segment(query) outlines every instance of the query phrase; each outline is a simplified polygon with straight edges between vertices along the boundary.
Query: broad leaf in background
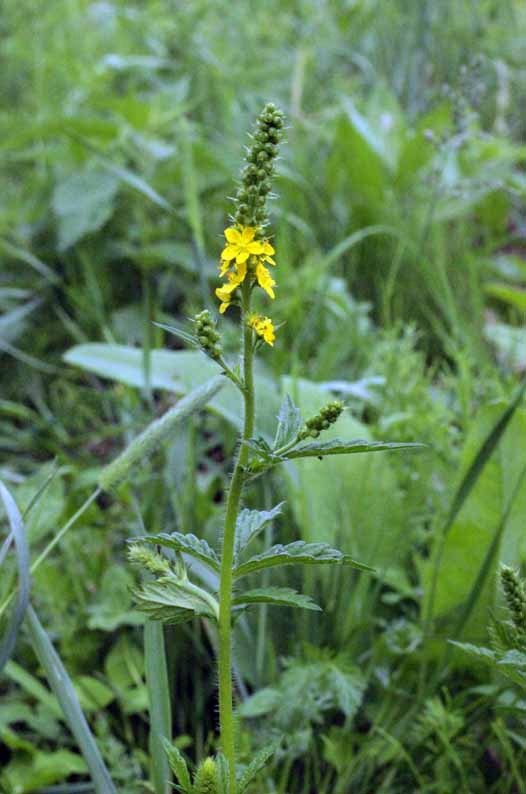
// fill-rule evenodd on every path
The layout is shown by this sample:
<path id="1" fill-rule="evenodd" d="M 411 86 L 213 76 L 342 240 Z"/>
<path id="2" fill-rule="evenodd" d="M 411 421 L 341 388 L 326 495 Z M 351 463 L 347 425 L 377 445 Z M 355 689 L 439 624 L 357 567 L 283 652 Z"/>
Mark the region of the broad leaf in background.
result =
<path id="1" fill-rule="evenodd" d="M 134 579 L 131 573 L 125 567 L 114 564 L 104 572 L 94 601 L 88 607 L 89 616 L 88 627 L 92 629 L 98 629 L 111 633 L 121 626 L 130 625 L 141 625 L 144 621 L 144 617 L 137 611 L 132 609 L 131 589 L 134 584 Z"/>
<path id="2" fill-rule="evenodd" d="M 73 347 L 64 356 L 66 362 L 109 379 L 139 388 L 145 388 L 143 354 L 140 349 L 121 345 L 113 345 L 98 343 L 90 343 Z M 153 350 L 151 354 L 151 368 L 150 379 L 152 388 L 172 391 L 179 394 L 185 394 L 220 373 L 219 367 L 200 352 L 182 351 Z M 255 373 L 257 398 L 257 428 L 270 437 L 274 432 L 276 418 L 279 408 L 279 397 L 273 380 L 261 368 Z M 209 406 L 237 429 L 241 424 L 241 398 L 238 391 L 232 383 L 227 381 L 223 389 L 210 401 Z"/>
<path id="3" fill-rule="evenodd" d="M 52 751 L 28 753 L 24 755 L 17 755 L 15 759 L 6 765 L 0 774 L 0 782 L 3 791 L 14 792 L 35 792 L 47 786 L 66 780 L 69 775 L 84 775 L 87 771 L 87 765 L 81 756 L 66 749 L 61 749 L 56 751 Z"/>
<path id="4" fill-rule="evenodd" d="M 315 458 L 299 459 L 286 465 L 286 470 L 290 475 L 287 480 L 292 506 L 304 540 L 311 542 L 321 541 L 343 548 L 354 557 L 378 569 L 398 567 L 402 563 L 411 543 L 411 534 L 402 518 L 401 498 L 389 455 L 364 453 L 355 455 L 337 455 L 320 461 Z M 317 384 L 303 379 L 284 378 L 284 391 L 292 393 L 304 416 L 314 415 L 328 400 L 327 391 Z M 346 410 L 334 427 L 324 432 L 322 444 L 338 437 L 371 440 L 369 429 Z"/>
<path id="5" fill-rule="evenodd" d="M 87 234 L 99 230 L 109 219 L 113 213 L 115 199 L 119 186 L 119 178 L 105 169 L 87 166 L 84 170 L 72 174 L 63 181 L 58 183 L 53 194 L 53 209 L 58 221 L 59 250 L 64 250 L 70 247 Z"/>
<path id="6" fill-rule="evenodd" d="M 294 440 L 302 426 L 303 422 L 301 413 L 288 394 L 286 394 L 278 415 L 278 424 L 274 441 L 273 448 L 277 449 Z"/>
<path id="7" fill-rule="evenodd" d="M 526 447 L 526 410 L 517 409 L 497 448 L 483 469 L 446 536 L 437 574 L 433 618 L 456 619 L 458 611 L 469 596 L 504 515 L 509 511 L 500 542 L 495 552 L 495 559 L 510 565 L 519 565 L 526 553 L 526 544 L 524 540 L 524 517 L 526 513 L 526 483 L 519 483 L 525 465 L 524 454 Z M 488 434 L 502 415 L 505 403 L 498 403 L 486 407 L 480 411 L 467 438 L 462 455 L 459 482 L 463 477 Z M 485 637 L 490 610 L 496 605 L 495 565 L 477 598 L 463 631 L 462 638 L 479 640 Z M 423 564 L 423 579 L 427 600 L 430 595 L 434 558 Z"/>

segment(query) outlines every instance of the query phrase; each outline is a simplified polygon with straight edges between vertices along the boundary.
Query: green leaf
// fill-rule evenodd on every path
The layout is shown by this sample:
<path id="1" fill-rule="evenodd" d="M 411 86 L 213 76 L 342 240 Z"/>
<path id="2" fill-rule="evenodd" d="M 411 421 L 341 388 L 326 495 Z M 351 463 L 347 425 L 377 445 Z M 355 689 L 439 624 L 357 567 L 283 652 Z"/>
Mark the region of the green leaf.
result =
<path id="1" fill-rule="evenodd" d="M 491 322 L 486 324 L 484 331 L 485 337 L 496 348 L 498 357 L 506 365 L 517 371 L 522 371 L 526 370 L 526 329 L 523 327 L 516 327 L 503 323 L 495 323 Z"/>
<path id="2" fill-rule="evenodd" d="M 303 424 L 302 414 L 287 393 L 282 403 L 278 416 L 278 424 L 274 441 L 273 448 L 277 449 L 294 440 Z"/>
<path id="3" fill-rule="evenodd" d="M 450 640 L 449 643 L 475 659 L 477 659 L 486 663 L 493 664 L 498 660 L 494 651 L 486 647 L 474 645 L 475 644 L 464 642 L 459 642 Z"/>
<path id="4" fill-rule="evenodd" d="M 321 608 L 308 596 L 299 593 L 293 589 L 285 587 L 265 587 L 248 591 L 236 596 L 233 600 L 233 605 L 248 605 L 252 604 L 265 603 L 277 606 L 297 607 L 321 612 Z"/>
<path id="5" fill-rule="evenodd" d="M 172 334 L 179 338 L 187 344 L 191 346 L 199 346 L 199 343 L 195 336 L 189 333 L 183 329 L 175 326 L 173 326 L 158 322 L 154 322 L 154 325 Z"/>
<path id="6" fill-rule="evenodd" d="M 197 616 L 206 617 L 217 620 L 219 608 L 216 600 L 208 592 L 186 580 L 178 579 L 174 577 L 164 577 L 155 582 L 149 582 L 134 590 L 134 596 L 137 604 L 137 608 L 144 612 L 153 620 L 159 620 L 169 624 L 177 624 L 191 619 Z"/>
<path id="7" fill-rule="evenodd" d="M 505 282 L 489 282 L 484 285 L 484 291 L 490 296 L 506 303 L 522 312 L 526 311 L 526 290 L 515 286 L 511 286 Z"/>
<path id="8" fill-rule="evenodd" d="M 130 346 L 90 343 L 73 347 L 63 356 L 66 362 L 107 378 L 141 389 L 145 388 L 143 355 L 141 350 Z M 150 354 L 150 384 L 152 389 L 162 389 L 184 395 L 222 372 L 219 365 L 203 355 L 201 351 L 184 351 L 152 350 Z M 269 436 L 274 432 L 276 414 L 280 405 L 275 382 L 262 370 L 255 369 L 256 394 L 261 395 L 257 412 L 260 429 Z M 221 391 L 210 400 L 209 407 L 238 429 L 242 426 L 242 399 L 238 389 L 227 378 Z"/>
<path id="9" fill-rule="evenodd" d="M 37 752 L 31 757 L 17 755 L 2 771 L 2 781 L 7 787 L 6 791 L 13 792 L 33 792 L 41 790 L 43 787 L 67 780 L 70 775 L 84 775 L 87 770 L 86 764 L 80 755 L 64 749 L 53 751 Z M 113 787 L 107 791 L 114 791 Z M 101 793 L 105 789 L 99 789 Z"/>
<path id="10" fill-rule="evenodd" d="M 397 469 L 401 462 L 397 454 L 356 454 L 327 456 L 322 463 L 314 457 L 296 458 L 281 469 L 286 486 L 288 500 L 301 533 L 300 537 L 307 542 L 324 542 L 336 547 L 344 537 L 346 550 L 356 559 L 365 561 L 379 571 L 390 569 L 405 569 L 414 541 L 414 536 L 408 529 Z M 352 597 L 353 582 L 337 570 L 334 575 L 343 579 L 335 588 L 332 574 L 321 568 L 312 572 L 323 594 L 319 596 L 322 604 L 334 603 L 333 609 L 343 616 L 333 627 L 342 642 L 346 643 L 354 622 L 360 622 L 363 609 L 369 609 L 364 602 L 357 612 L 346 607 Z M 283 377 L 283 392 L 291 394 L 305 416 L 314 416 L 327 402 L 327 390 L 320 384 L 303 379 Z M 353 417 L 350 411 L 345 411 L 338 420 L 337 426 L 324 432 L 323 439 L 339 438 L 371 440 L 369 427 Z"/>
<path id="11" fill-rule="evenodd" d="M 250 763 L 241 775 L 238 781 L 236 794 L 243 794 L 252 780 L 253 780 L 260 771 L 262 771 L 269 760 L 279 747 L 279 742 L 275 742 L 261 749 L 254 757 Z"/>
<path id="12" fill-rule="evenodd" d="M 176 778 L 176 779 L 184 794 L 191 794 L 192 789 L 192 785 L 187 763 L 180 750 L 166 739 L 163 742 L 164 749 L 166 753 L 170 767 Z"/>
<path id="13" fill-rule="evenodd" d="M 197 559 L 218 573 L 220 569 L 220 564 L 216 553 L 204 539 L 197 538 L 194 534 L 188 533 L 172 532 L 174 533 L 161 533 L 157 535 L 151 535 L 135 538 L 133 538 L 133 544 L 139 541 L 155 545 L 159 545 L 166 548 L 170 548 L 178 552 L 185 553 Z"/>
<path id="14" fill-rule="evenodd" d="M 162 624 L 147 620 L 144 629 L 144 649 L 146 678 L 148 693 L 150 722 L 149 745 L 151 761 L 151 773 L 155 794 L 168 794 L 172 790 L 169 763 L 165 750 L 164 742 L 171 737 L 171 700 L 166 658 L 164 636 L 164 628 Z"/>
<path id="15" fill-rule="evenodd" d="M 131 589 L 134 584 L 134 579 L 130 572 L 122 566 L 114 565 L 104 572 L 98 589 L 96 600 L 88 608 L 89 615 L 88 628 L 111 632 L 124 625 L 138 625 L 144 623 L 144 617 L 132 608 Z"/>
<path id="16" fill-rule="evenodd" d="M 488 405 L 477 414 L 462 451 L 458 481 L 442 533 L 437 540 L 431 559 L 422 565 L 422 576 L 425 594 L 424 609 L 430 619 L 440 619 L 447 627 L 447 635 L 451 637 L 452 623 L 456 626 L 454 639 L 477 640 L 485 639 L 488 614 L 496 605 L 497 587 L 494 561 L 499 560 L 514 566 L 524 555 L 526 548 L 524 541 L 524 515 L 526 511 L 526 486 L 523 451 L 526 446 L 526 411 L 518 407 L 524 393 L 524 384 L 511 402 Z"/>
<path id="17" fill-rule="evenodd" d="M 237 711 L 240 716 L 247 718 L 257 718 L 273 712 L 280 704 L 283 698 L 282 694 L 277 688 L 265 687 L 254 694 L 239 704 Z"/>
<path id="18" fill-rule="evenodd" d="M 104 665 L 106 675 L 111 686 L 116 693 L 122 710 L 127 714 L 133 714 L 147 711 L 149 707 L 148 692 L 143 680 L 145 664 L 143 652 L 122 633 L 106 658 Z"/>
<path id="19" fill-rule="evenodd" d="M 286 453 L 285 459 L 290 459 L 308 457 L 321 457 L 330 455 L 353 454 L 358 453 L 401 450 L 408 449 L 423 449 L 425 445 L 417 443 L 384 442 L 361 440 L 355 440 L 347 442 L 340 439 L 334 439 L 327 441 L 315 441 L 301 446 Z"/>
<path id="20" fill-rule="evenodd" d="M 521 668 L 526 668 L 526 653 L 522 652 L 517 649 L 511 649 L 506 652 L 498 662 L 499 666 L 511 666 Z"/>
<path id="21" fill-rule="evenodd" d="M 205 383 L 197 387 L 187 394 L 159 418 L 150 423 L 138 436 L 134 438 L 118 457 L 105 467 L 100 474 L 98 482 L 100 487 L 104 490 L 111 490 L 123 481 L 132 467 L 139 461 L 143 462 L 173 431 L 176 426 L 198 411 L 204 408 L 213 397 L 224 386 L 224 380 L 217 375 Z"/>
<path id="22" fill-rule="evenodd" d="M 349 566 L 359 570 L 369 571 L 374 570 L 366 565 L 358 562 L 347 555 L 325 543 L 307 543 L 303 541 L 298 541 L 285 545 L 277 544 L 266 551 L 249 559 L 234 568 L 234 577 L 238 578 L 254 572 L 278 566 L 298 564 L 311 565 L 328 564 Z"/>
<path id="23" fill-rule="evenodd" d="M 33 609 L 29 606 L 27 612 L 26 625 L 30 641 L 63 713 L 66 721 L 75 738 L 85 760 L 97 791 L 115 794 L 116 791 L 85 717 L 82 711 L 72 683 L 59 657 Z"/>
<path id="24" fill-rule="evenodd" d="M 70 247 L 87 234 L 99 230 L 112 215 L 114 208 L 114 202 L 119 186 L 119 181 L 116 176 L 103 169 L 87 166 L 85 169 L 69 176 L 55 187 L 52 200 L 53 208 L 58 221 L 59 250 L 64 250 Z"/>
<path id="25" fill-rule="evenodd" d="M 73 680 L 73 684 L 81 707 L 85 712 L 90 712 L 99 711 L 105 707 L 114 700 L 115 694 L 109 687 L 97 679 L 91 676 L 84 675 L 78 677 Z"/>
<path id="26" fill-rule="evenodd" d="M 277 505 L 269 511 L 260 511 L 256 510 L 242 509 L 239 514 L 236 522 L 235 537 L 235 552 L 236 556 L 256 537 L 267 524 L 274 520 L 275 517 L 281 513 L 283 502 Z"/>
<path id="27" fill-rule="evenodd" d="M 226 758 L 222 752 L 218 752 L 216 756 L 216 760 L 218 780 L 218 794 L 230 794 L 230 775 L 229 766 Z"/>
<path id="28" fill-rule="evenodd" d="M 0 501 L 5 511 L 9 527 L 9 535 L 13 543 L 17 559 L 19 586 L 16 603 L 8 622 L 4 636 L 0 642 L 0 673 L 14 650 L 20 628 L 29 604 L 31 582 L 30 573 L 30 553 L 26 535 L 26 531 L 22 517 L 15 501 L 1 480 L 0 483 Z M 3 545 L 2 551 L 7 551 L 9 545 Z M 9 539 L 5 542 L 9 544 Z"/>
<path id="29" fill-rule="evenodd" d="M 56 471 L 54 463 L 48 463 L 39 467 L 37 471 L 16 488 L 16 499 L 24 516 L 28 536 L 31 546 L 41 540 L 52 532 L 56 532 L 56 528 L 60 525 L 66 502 L 64 483 L 60 473 Z M 28 509 L 32 504 L 36 494 L 39 494 L 38 509 Z"/>

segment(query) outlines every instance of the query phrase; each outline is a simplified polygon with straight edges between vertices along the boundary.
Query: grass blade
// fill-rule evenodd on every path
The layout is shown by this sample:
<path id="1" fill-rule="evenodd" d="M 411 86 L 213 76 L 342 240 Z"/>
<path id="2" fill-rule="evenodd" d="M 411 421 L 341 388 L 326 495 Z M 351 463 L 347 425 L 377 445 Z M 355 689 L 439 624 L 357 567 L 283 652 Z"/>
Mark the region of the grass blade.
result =
<path id="1" fill-rule="evenodd" d="M 170 697 L 163 631 L 163 624 L 157 621 L 147 620 L 144 629 L 145 670 L 150 709 L 150 739 L 151 773 L 155 794 L 168 794 L 172 790 L 170 768 L 167 755 L 164 746 L 164 739 L 171 743 L 171 718 Z"/>
<path id="2" fill-rule="evenodd" d="M 26 538 L 24 524 L 19 510 L 9 491 L 0 480 L 0 497 L 4 505 L 10 529 L 10 534 L 16 550 L 19 583 L 17 600 L 9 620 L 6 633 L 0 645 L 0 672 L 13 652 L 20 627 L 22 623 L 29 603 L 30 583 L 30 575 L 29 566 L 30 562 L 29 549 Z M 3 551 L 7 551 L 7 546 L 3 546 Z"/>
<path id="3" fill-rule="evenodd" d="M 117 794 L 101 755 L 82 710 L 72 683 L 66 671 L 47 634 L 32 607 L 28 605 L 26 625 L 32 646 L 46 674 L 47 679 L 60 705 L 66 721 L 75 739 L 87 765 L 92 778 L 96 794 Z"/>

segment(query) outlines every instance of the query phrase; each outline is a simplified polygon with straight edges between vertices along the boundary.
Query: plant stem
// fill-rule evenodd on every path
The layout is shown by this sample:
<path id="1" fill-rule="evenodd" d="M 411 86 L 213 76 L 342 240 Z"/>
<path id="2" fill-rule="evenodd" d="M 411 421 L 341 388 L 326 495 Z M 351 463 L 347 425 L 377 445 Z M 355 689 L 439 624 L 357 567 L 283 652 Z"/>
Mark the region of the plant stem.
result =
<path id="1" fill-rule="evenodd" d="M 252 331 L 244 321 L 250 308 L 251 287 L 246 281 L 243 285 L 243 304 L 241 321 L 243 328 L 244 412 L 244 427 L 230 486 L 226 508 L 221 563 L 219 597 L 219 645 L 218 662 L 219 696 L 220 740 L 222 750 L 227 760 L 230 774 L 230 794 L 235 794 L 236 783 L 235 776 L 235 750 L 232 681 L 232 632 L 231 622 L 234 545 L 236 523 L 245 477 L 245 468 L 248 462 L 249 449 L 245 443 L 253 436 L 255 404 L 254 399 Z"/>

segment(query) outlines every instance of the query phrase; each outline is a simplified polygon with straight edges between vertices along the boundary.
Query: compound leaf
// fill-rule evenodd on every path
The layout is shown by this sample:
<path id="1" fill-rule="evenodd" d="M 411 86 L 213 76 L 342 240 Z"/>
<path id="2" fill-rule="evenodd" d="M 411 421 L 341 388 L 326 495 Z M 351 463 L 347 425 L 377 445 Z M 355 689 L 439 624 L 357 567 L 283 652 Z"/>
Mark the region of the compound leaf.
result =
<path id="1" fill-rule="evenodd" d="M 205 540 L 197 538 L 193 533 L 187 533 L 174 532 L 172 533 L 161 533 L 157 535 L 150 535 L 138 538 L 134 538 L 134 541 L 140 541 L 173 549 L 178 552 L 187 554 L 197 559 L 219 573 L 220 567 L 218 558 L 215 552 Z"/>
<path id="2" fill-rule="evenodd" d="M 298 541 L 285 545 L 277 544 L 261 554 L 253 556 L 247 561 L 236 566 L 234 570 L 234 577 L 238 578 L 254 572 L 268 568 L 286 565 L 299 564 L 309 565 L 316 564 L 329 564 L 346 565 L 361 570 L 371 571 L 373 569 L 366 565 L 358 562 L 349 556 L 325 543 L 307 543 L 303 541 Z"/>
<path id="3" fill-rule="evenodd" d="M 308 596 L 300 593 L 293 589 L 285 587 L 265 587 L 251 590 L 236 596 L 233 600 L 234 605 L 248 605 L 252 604 L 265 603 L 277 606 L 284 606 L 302 608 L 321 612 L 321 608 Z"/>

